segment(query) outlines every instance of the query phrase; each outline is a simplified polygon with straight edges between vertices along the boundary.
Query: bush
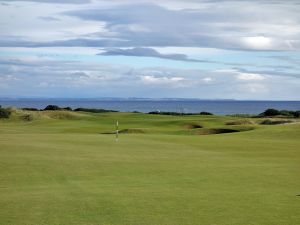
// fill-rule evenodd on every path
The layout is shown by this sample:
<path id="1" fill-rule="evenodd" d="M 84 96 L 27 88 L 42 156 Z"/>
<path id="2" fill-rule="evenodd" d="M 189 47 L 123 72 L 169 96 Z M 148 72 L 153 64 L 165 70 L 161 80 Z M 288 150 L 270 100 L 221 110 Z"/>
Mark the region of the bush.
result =
<path id="1" fill-rule="evenodd" d="M 275 120 L 265 119 L 267 120 L 263 120 L 260 124 L 265 125 L 277 125 L 282 124 L 291 123 L 294 121 L 286 120 Z"/>
<path id="2" fill-rule="evenodd" d="M 22 110 L 31 111 L 39 111 L 39 109 L 35 108 L 22 108 Z"/>
<path id="3" fill-rule="evenodd" d="M 43 110 L 60 110 L 62 109 L 58 106 L 54 105 L 49 105 Z"/>
<path id="4" fill-rule="evenodd" d="M 192 113 L 187 113 L 171 112 L 167 112 L 155 111 L 151 111 L 153 112 L 150 112 L 147 114 L 163 115 L 181 116 L 194 115 L 213 115 L 213 114 L 208 112 Z"/>
<path id="5" fill-rule="evenodd" d="M 200 115 L 214 115 L 212 113 L 208 112 L 203 111 L 205 112 L 200 112 Z"/>
<path id="6" fill-rule="evenodd" d="M 268 109 L 266 110 L 260 115 L 265 116 L 275 116 L 282 115 L 279 113 L 281 112 L 275 109 Z"/>
<path id="7" fill-rule="evenodd" d="M 20 116 L 20 119 L 24 121 L 27 121 L 28 122 L 33 120 L 34 119 L 32 115 L 30 114 L 27 114 Z"/>
<path id="8" fill-rule="evenodd" d="M 8 109 L 2 108 L 0 105 L 0 118 L 9 118 L 11 114 L 11 113 Z"/>
<path id="9" fill-rule="evenodd" d="M 292 117 L 299 118 L 300 116 L 300 111 L 295 111 L 283 110 L 279 110 L 281 111 L 274 109 L 268 109 L 263 112 L 264 113 L 259 114 L 259 116 L 264 117 L 280 116 L 287 117 Z"/>
<path id="10" fill-rule="evenodd" d="M 70 107 L 66 107 L 64 108 L 63 109 L 63 110 L 70 111 L 72 111 L 72 108 Z"/>
<path id="11" fill-rule="evenodd" d="M 292 113 L 292 114 L 295 118 L 299 118 L 300 116 L 300 111 L 295 111 L 293 112 Z"/>
<path id="12" fill-rule="evenodd" d="M 236 120 L 228 121 L 224 124 L 229 125 L 251 125 L 255 123 L 251 120 L 244 118 L 246 119 L 242 119 Z"/>
<path id="13" fill-rule="evenodd" d="M 82 108 L 77 108 L 73 110 L 75 111 L 90 112 L 94 113 L 98 113 L 113 112 L 119 112 L 117 111 L 112 110 L 100 109 L 96 109 Z"/>
<path id="14" fill-rule="evenodd" d="M 249 118 L 253 118 L 258 117 L 256 115 L 248 114 L 232 114 L 230 115 L 226 115 L 232 117 Z"/>

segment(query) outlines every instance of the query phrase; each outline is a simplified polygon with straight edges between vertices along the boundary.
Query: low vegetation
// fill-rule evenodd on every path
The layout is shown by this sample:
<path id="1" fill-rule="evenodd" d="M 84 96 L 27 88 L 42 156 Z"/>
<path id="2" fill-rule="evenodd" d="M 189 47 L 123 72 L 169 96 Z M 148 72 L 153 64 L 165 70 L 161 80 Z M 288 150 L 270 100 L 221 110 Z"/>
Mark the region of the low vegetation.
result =
<path id="1" fill-rule="evenodd" d="M 9 118 L 11 114 L 11 111 L 9 109 L 3 108 L 2 107 L 0 104 L 0 119 L 4 118 L 5 119 Z"/>
<path id="2" fill-rule="evenodd" d="M 252 120 L 250 119 L 246 119 L 246 118 L 244 119 L 240 119 L 227 121 L 225 124 L 228 125 L 252 125 L 256 123 Z"/>
<path id="3" fill-rule="evenodd" d="M 292 117 L 299 118 L 300 116 L 300 111 L 294 111 L 282 110 L 272 109 L 268 109 L 263 112 L 264 113 L 259 114 L 259 116 L 264 117 L 272 117 L 277 116 Z"/>
<path id="4" fill-rule="evenodd" d="M 276 119 L 278 120 L 271 119 L 267 119 L 262 121 L 261 120 L 260 124 L 267 125 L 276 125 L 283 124 L 292 123 L 295 121 L 289 120 L 280 120 Z"/>
<path id="5" fill-rule="evenodd" d="M 77 108 L 73 110 L 75 111 L 88 112 L 96 113 L 100 113 L 115 112 L 119 112 L 114 110 L 99 109 L 83 108 Z"/>
<path id="6" fill-rule="evenodd" d="M 177 112 L 171 112 L 155 111 L 151 111 L 153 112 L 149 112 L 148 114 L 163 115 L 167 115 L 180 116 L 185 115 L 183 116 L 192 115 L 213 115 L 213 114 L 208 112 L 192 113 L 187 113 L 181 112 L 183 113 Z"/>

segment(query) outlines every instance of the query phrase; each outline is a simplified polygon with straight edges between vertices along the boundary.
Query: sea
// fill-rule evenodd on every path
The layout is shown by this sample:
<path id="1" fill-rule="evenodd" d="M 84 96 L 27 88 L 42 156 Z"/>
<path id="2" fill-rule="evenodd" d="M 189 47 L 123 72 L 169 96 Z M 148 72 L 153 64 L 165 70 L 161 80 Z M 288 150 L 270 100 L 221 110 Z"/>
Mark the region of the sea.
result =
<path id="1" fill-rule="evenodd" d="M 212 113 L 218 115 L 249 114 L 258 114 L 269 108 L 272 108 L 280 110 L 300 110 L 300 101 L 249 101 L 227 100 L 209 100 L 187 99 L 12 99 L 0 99 L 0 104 L 2 107 L 33 108 L 43 109 L 48 105 L 56 105 L 62 107 L 81 108 L 79 107 L 88 108 L 97 108 L 120 111 L 123 112 L 131 112 L 135 111 L 147 113 L 153 111 L 169 112 L 192 113 L 198 113 L 203 111 Z"/>

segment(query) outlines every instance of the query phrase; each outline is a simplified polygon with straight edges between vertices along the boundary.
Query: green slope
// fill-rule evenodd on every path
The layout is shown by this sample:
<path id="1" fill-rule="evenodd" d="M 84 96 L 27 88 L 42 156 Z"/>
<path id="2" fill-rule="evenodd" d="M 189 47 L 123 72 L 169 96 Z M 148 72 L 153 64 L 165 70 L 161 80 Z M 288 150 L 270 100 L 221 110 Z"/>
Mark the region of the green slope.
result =
<path id="1" fill-rule="evenodd" d="M 296 123 L 284 125 L 257 125 L 258 119 L 252 119 L 253 124 L 226 125 L 227 121 L 240 120 L 236 118 L 211 116 L 185 116 L 181 117 L 152 115 L 129 113 L 106 113 L 102 114 L 63 112 L 32 112 L 16 111 L 10 120 L 0 120 L 0 224 L 7 225 L 112 225 L 187 225 L 192 224 L 221 225 L 295 225 L 300 223 L 300 177 L 300 125 Z M 124 131 L 116 143 L 114 135 L 102 133 L 113 133 L 116 119 L 120 121 L 120 129 Z M 242 132 L 206 135 L 200 134 L 210 134 L 212 129 L 231 129 Z M 31 121 L 24 121 L 23 116 L 28 114 L 32 115 Z M 204 127 L 192 129 L 191 124 Z"/>

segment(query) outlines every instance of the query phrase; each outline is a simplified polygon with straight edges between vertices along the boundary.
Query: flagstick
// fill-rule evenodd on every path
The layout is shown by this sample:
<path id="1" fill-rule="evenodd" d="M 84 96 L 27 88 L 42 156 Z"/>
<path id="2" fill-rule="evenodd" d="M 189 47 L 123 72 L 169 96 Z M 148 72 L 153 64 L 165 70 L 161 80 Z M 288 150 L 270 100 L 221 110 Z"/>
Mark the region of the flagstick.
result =
<path id="1" fill-rule="evenodd" d="M 117 120 L 116 125 L 116 141 L 118 141 L 119 131 L 119 123 Z"/>

